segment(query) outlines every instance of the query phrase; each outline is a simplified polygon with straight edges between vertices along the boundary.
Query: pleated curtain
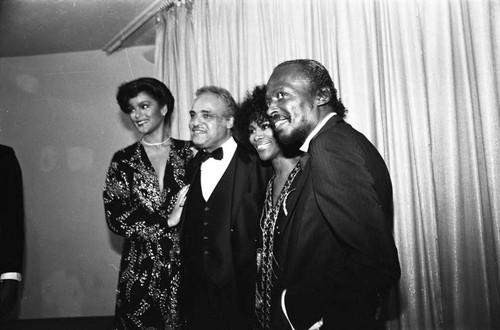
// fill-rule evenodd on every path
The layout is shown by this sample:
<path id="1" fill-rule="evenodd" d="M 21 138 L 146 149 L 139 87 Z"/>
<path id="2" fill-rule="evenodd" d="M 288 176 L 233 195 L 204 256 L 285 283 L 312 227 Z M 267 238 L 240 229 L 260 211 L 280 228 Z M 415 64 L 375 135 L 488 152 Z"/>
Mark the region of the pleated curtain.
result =
<path id="1" fill-rule="evenodd" d="M 371 140 L 385 159 L 392 177 L 395 209 L 394 233 L 402 269 L 402 277 L 393 293 L 392 318 L 387 324 L 387 329 L 500 329 L 500 54 L 500 1 L 472 0 L 465 1 L 423 0 L 188 0 L 160 14 L 158 18 L 155 63 L 158 77 L 170 87 L 176 99 L 172 135 L 189 140 L 189 112 L 196 88 L 206 85 L 217 85 L 227 88 L 239 102 L 253 86 L 266 82 L 275 66 L 286 59 L 315 58 L 329 69 L 343 102 L 348 109 L 347 121 Z"/>

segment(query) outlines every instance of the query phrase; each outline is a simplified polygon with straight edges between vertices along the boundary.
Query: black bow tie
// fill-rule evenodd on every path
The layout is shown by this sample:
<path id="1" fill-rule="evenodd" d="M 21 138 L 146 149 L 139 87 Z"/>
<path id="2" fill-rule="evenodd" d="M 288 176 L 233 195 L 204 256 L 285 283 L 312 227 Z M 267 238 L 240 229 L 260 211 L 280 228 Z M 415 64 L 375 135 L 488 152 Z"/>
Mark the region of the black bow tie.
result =
<path id="1" fill-rule="evenodd" d="M 223 151 L 222 147 L 220 147 L 211 152 L 211 153 L 203 151 L 201 153 L 201 161 L 203 162 L 212 157 L 217 160 L 219 160 L 223 159 Z"/>

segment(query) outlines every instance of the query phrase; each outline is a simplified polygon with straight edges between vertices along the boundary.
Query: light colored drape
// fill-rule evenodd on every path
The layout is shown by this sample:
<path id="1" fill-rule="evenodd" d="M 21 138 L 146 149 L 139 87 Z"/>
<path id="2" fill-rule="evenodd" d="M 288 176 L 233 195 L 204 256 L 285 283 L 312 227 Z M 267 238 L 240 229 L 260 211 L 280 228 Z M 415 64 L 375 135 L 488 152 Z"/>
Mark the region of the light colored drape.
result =
<path id="1" fill-rule="evenodd" d="M 237 100 L 241 100 L 246 90 L 267 81 L 274 66 L 284 60 L 298 58 L 315 58 L 329 69 L 343 102 L 349 110 L 347 121 L 367 136 L 377 147 L 386 160 L 393 180 L 395 209 L 394 233 L 402 268 L 402 277 L 398 286 L 399 315 L 386 325 L 394 329 L 500 329 L 500 106 L 500 1 L 380 0 L 194 0 L 164 13 L 158 26 L 156 60 L 159 76 L 172 90 L 177 100 L 173 129 L 173 136 L 189 139 L 188 114 L 195 89 L 206 84 L 220 85 L 231 91 Z"/>

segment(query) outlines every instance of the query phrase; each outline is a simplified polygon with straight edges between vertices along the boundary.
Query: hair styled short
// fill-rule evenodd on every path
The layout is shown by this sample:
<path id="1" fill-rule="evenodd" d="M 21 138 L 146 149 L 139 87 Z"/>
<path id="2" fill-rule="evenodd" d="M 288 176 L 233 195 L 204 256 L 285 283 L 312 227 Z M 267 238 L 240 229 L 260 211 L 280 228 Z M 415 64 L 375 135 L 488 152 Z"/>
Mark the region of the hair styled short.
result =
<path id="1" fill-rule="evenodd" d="M 213 94 L 221 100 L 225 104 L 226 108 L 224 113 L 224 117 L 228 118 L 230 117 L 234 117 L 237 105 L 233 97 L 229 91 L 221 87 L 215 86 L 204 86 L 198 89 L 197 89 L 195 93 L 195 97 L 198 97 L 203 94 L 209 93 Z"/>
<path id="2" fill-rule="evenodd" d="M 322 64 L 315 60 L 309 59 L 297 59 L 280 63 L 275 69 L 284 67 L 290 65 L 298 65 L 305 77 L 308 81 L 310 86 L 310 93 L 314 94 L 320 91 L 324 88 L 328 88 L 330 90 L 331 96 L 330 104 L 335 112 L 341 117 L 345 117 L 347 110 L 344 106 L 339 98 L 337 98 L 337 91 L 335 88 L 334 84 L 328 71 Z"/>
<path id="3" fill-rule="evenodd" d="M 129 106 L 130 99 L 137 97 L 138 93 L 144 92 L 157 101 L 160 107 L 167 106 L 167 112 L 165 115 L 165 120 L 169 119 L 173 111 L 175 101 L 171 92 L 165 84 L 155 78 L 143 77 L 124 83 L 119 86 L 116 98 L 120 108 L 124 113 L 128 114 L 132 111 Z"/>
<path id="4" fill-rule="evenodd" d="M 235 116 L 235 124 L 236 134 L 240 141 L 248 141 L 249 137 L 249 127 L 251 122 L 255 122 L 259 125 L 268 120 L 268 117 L 266 112 L 268 108 L 266 98 L 266 85 L 259 85 L 254 88 L 253 91 L 247 91 L 245 98 L 239 105 L 238 109 Z"/>

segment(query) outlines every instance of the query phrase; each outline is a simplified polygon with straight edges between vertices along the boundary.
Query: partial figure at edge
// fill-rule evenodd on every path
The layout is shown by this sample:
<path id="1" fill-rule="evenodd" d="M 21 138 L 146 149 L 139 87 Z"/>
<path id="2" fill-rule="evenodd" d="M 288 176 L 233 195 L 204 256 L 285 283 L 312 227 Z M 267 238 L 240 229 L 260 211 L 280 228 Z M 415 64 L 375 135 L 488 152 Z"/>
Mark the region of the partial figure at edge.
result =
<path id="1" fill-rule="evenodd" d="M 13 148 L 6 146 L 0 145 L 0 255 L 0 318 L 15 318 L 15 305 L 19 302 L 20 286 L 22 278 L 23 266 L 24 240 L 24 206 L 22 172 L 20 165 Z"/>

